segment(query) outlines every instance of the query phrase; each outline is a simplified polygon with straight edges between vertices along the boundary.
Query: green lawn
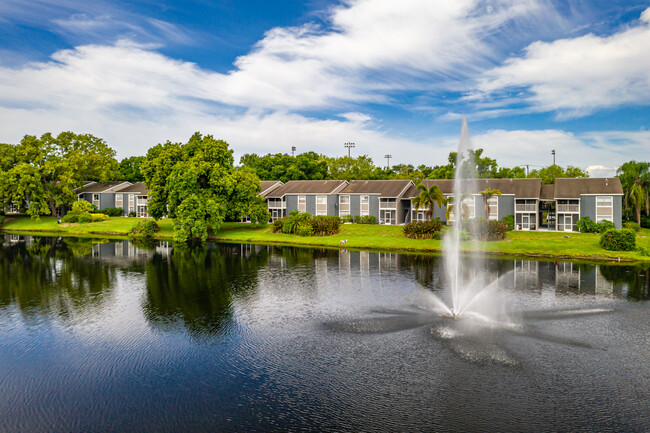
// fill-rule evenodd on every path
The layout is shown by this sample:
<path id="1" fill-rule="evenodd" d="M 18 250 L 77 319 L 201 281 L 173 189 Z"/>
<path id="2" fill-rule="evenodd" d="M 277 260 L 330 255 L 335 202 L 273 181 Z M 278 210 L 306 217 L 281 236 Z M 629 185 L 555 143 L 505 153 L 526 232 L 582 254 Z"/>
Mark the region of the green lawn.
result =
<path id="1" fill-rule="evenodd" d="M 338 247 L 341 240 L 347 240 L 343 247 L 357 249 L 394 250 L 421 252 L 436 252 L 441 250 L 441 241 L 431 240 L 416 240 L 405 238 L 400 226 L 344 224 L 339 235 L 324 237 L 300 237 L 296 235 L 276 234 L 270 232 L 270 225 L 258 226 L 242 223 L 225 223 L 220 231 L 214 234 L 209 239 L 237 242 Z M 494 242 L 464 242 L 462 248 L 466 251 L 480 251 L 501 255 L 514 255 L 532 257 L 565 258 L 597 260 L 617 260 L 650 262 L 650 257 L 642 256 L 637 252 L 610 252 L 599 247 L 599 235 L 592 234 L 544 232 L 514 232 L 509 232 L 506 240 Z M 113 237 L 125 237 L 132 226 L 142 220 L 137 218 L 114 217 L 106 221 L 84 224 L 57 224 L 56 219 L 51 217 L 42 217 L 39 222 L 25 217 L 7 221 L 2 228 L 7 232 L 25 232 L 86 237 L 108 236 Z M 161 239 L 171 239 L 173 234 L 171 219 L 158 220 L 161 230 L 157 235 Z M 650 230 L 642 228 L 637 237 L 637 245 L 650 249 Z"/>

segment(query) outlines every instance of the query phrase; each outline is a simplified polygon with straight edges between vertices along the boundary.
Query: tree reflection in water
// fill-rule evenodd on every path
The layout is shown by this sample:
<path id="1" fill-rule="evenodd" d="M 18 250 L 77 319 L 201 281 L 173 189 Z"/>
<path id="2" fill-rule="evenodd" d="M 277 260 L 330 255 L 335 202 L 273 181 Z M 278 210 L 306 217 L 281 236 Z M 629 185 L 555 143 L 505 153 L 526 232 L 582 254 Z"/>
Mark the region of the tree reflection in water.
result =
<path id="1" fill-rule="evenodd" d="M 143 307 L 145 315 L 152 325 L 160 329 L 174 331 L 182 327 L 194 338 L 201 341 L 227 334 L 232 326 L 232 305 L 234 296 L 244 296 L 257 287 L 257 271 L 266 265 L 269 254 L 266 247 L 239 245 L 209 244 L 210 245 L 176 246 L 168 257 L 156 254 L 146 264 L 146 276 L 147 296 Z"/>
<path id="2" fill-rule="evenodd" d="M 15 306 L 24 318 L 39 318 L 46 316 L 68 320 L 81 316 L 86 316 L 100 310 L 112 291 L 112 282 L 115 277 L 115 268 L 99 261 L 91 260 L 80 256 L 79 250 L 92 250 L 92 242 L 73 239 L 62 241 L 55 238 L 43 238 L 33 237 L 29 243 L 4 243 L 0 251 L 0 308 Z"/>

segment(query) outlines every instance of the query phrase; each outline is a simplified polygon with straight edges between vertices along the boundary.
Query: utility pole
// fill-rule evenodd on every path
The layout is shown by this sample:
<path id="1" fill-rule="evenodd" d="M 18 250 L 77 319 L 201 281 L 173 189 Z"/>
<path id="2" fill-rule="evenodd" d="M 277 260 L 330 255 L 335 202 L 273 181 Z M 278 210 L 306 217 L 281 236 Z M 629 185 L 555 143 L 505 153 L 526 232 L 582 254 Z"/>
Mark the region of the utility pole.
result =
<path id="1" fill-rule="evenodd" d="M 348 143 L 344 143 L 344 147 L 348 149 L 348 157 L 352 156 L 350 154 L 350 149 L 355 147 L 355 143 L 351 142 L 346 142 Z"/>
<path id="2" fill-rule="evenodd" d="M 390 171 L 390 160 L 392 157 L 392 155 L 388 154 L 386 154 L 385 157 L 387 160 L 387 167 Z"/>
<path id="3" fill-rule="evenodd" d="M 526 171 L 526 175 L 528 178 L 529 172 L 529 166 L 530 165 L 526 164 L 527 169 Z"/>
<path id="4" fill-rule="evenodd" d="M 553 165 L 557 164 L 556 163 L 556 158 L 555 160 L 556 152 L 554 148 L 551 152 L 551 153 L 553 157 Z"/>
<path id="5" fill-rule="evenodd" d="M 292 146 L 291 149 L 293 158 L 294 157 L 295 157 L 296 146 Z"/>

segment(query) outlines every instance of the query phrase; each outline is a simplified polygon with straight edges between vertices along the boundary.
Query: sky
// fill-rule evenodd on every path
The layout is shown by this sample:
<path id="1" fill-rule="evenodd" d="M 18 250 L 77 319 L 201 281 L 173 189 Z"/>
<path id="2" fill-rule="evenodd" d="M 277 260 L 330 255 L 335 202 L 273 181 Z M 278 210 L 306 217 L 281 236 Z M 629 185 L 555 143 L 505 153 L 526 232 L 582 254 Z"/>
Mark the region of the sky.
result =
<path id="1" fill-rule="evenodd" d="M 167 141 L 186 142 L 196 130 L 229 142 L 237 160 L 245 153 L 282 153 L 315 151 L 329 156 L 345 156 L 344 142 L 354 142 L 353 155 L 369 155 L 377 165 L 385 165 L 388 153 L 392 163 L 442 165 L 457 145 L 463 116 L 468 120 L 473 145 L 505 167 L 528 165 L 531 170 L 552 164 L 555 149 L 557 165 L 585 168 L 593 176 L 612 176 L 624 161 L 650 159 L 650 1 L 586 0 L 373 0 L 313 1 L 223 0 L 152 1 L 0 0 L 0 142 L 18 143 L 23 136 L 70 131 L 100 136 L 123 157 L 145 154 L 149 147 Z"/>

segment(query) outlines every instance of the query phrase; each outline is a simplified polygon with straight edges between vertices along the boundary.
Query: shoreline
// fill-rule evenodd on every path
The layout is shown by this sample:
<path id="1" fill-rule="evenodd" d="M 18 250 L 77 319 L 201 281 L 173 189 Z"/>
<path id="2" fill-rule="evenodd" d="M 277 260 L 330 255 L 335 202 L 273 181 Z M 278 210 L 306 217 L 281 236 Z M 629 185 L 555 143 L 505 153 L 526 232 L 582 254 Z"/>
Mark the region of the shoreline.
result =
<path id="1" fill-rule="evenodd" d="M 245 223 L 225 223 L 220 231 L 208 237 L 209 241 L 237 243 L 375 251 L 415 254 L 442 254 L 442 242 L 434 240 L 415 240 L 404 237 L 400 226 L 344 224 L 340 234 L 324 237 L 302 237 L 295 235 L 270 233 L 270 225 L 255 226 Z M 566 260 L 599 263 L 637 265 L 650 264 L 650 257 L 641 255 L 637 252 L 612 252 L 601 249 L 598 245 L 598 235 L 567 232 L 508 232 L 508 239 L 501 241 L 486 242 L 466 241 L 462 247 L 462 253 L 469 255 L 479 253 L 494 257 L 524 258 L 536 260 Z M 38 221 L 25 218 L 11 220 L 0 228 L 0 232 L 7 234 L 103 239 L 128 239 L 128 230 L 142 219 L 117 217 L 102 222 L 61 226 L 46 220 L 52 217 L 45 217 Z M 156 235 L 156 240 L 169 241 L 173 239 L 172 220 L 159 220 L 161 230 Z M 638 245 L 650 248 L 650 230 L 644 228 L 637 238 Z M 342 240 L 347 240 L 345 244 L 338 244 Z"/>

